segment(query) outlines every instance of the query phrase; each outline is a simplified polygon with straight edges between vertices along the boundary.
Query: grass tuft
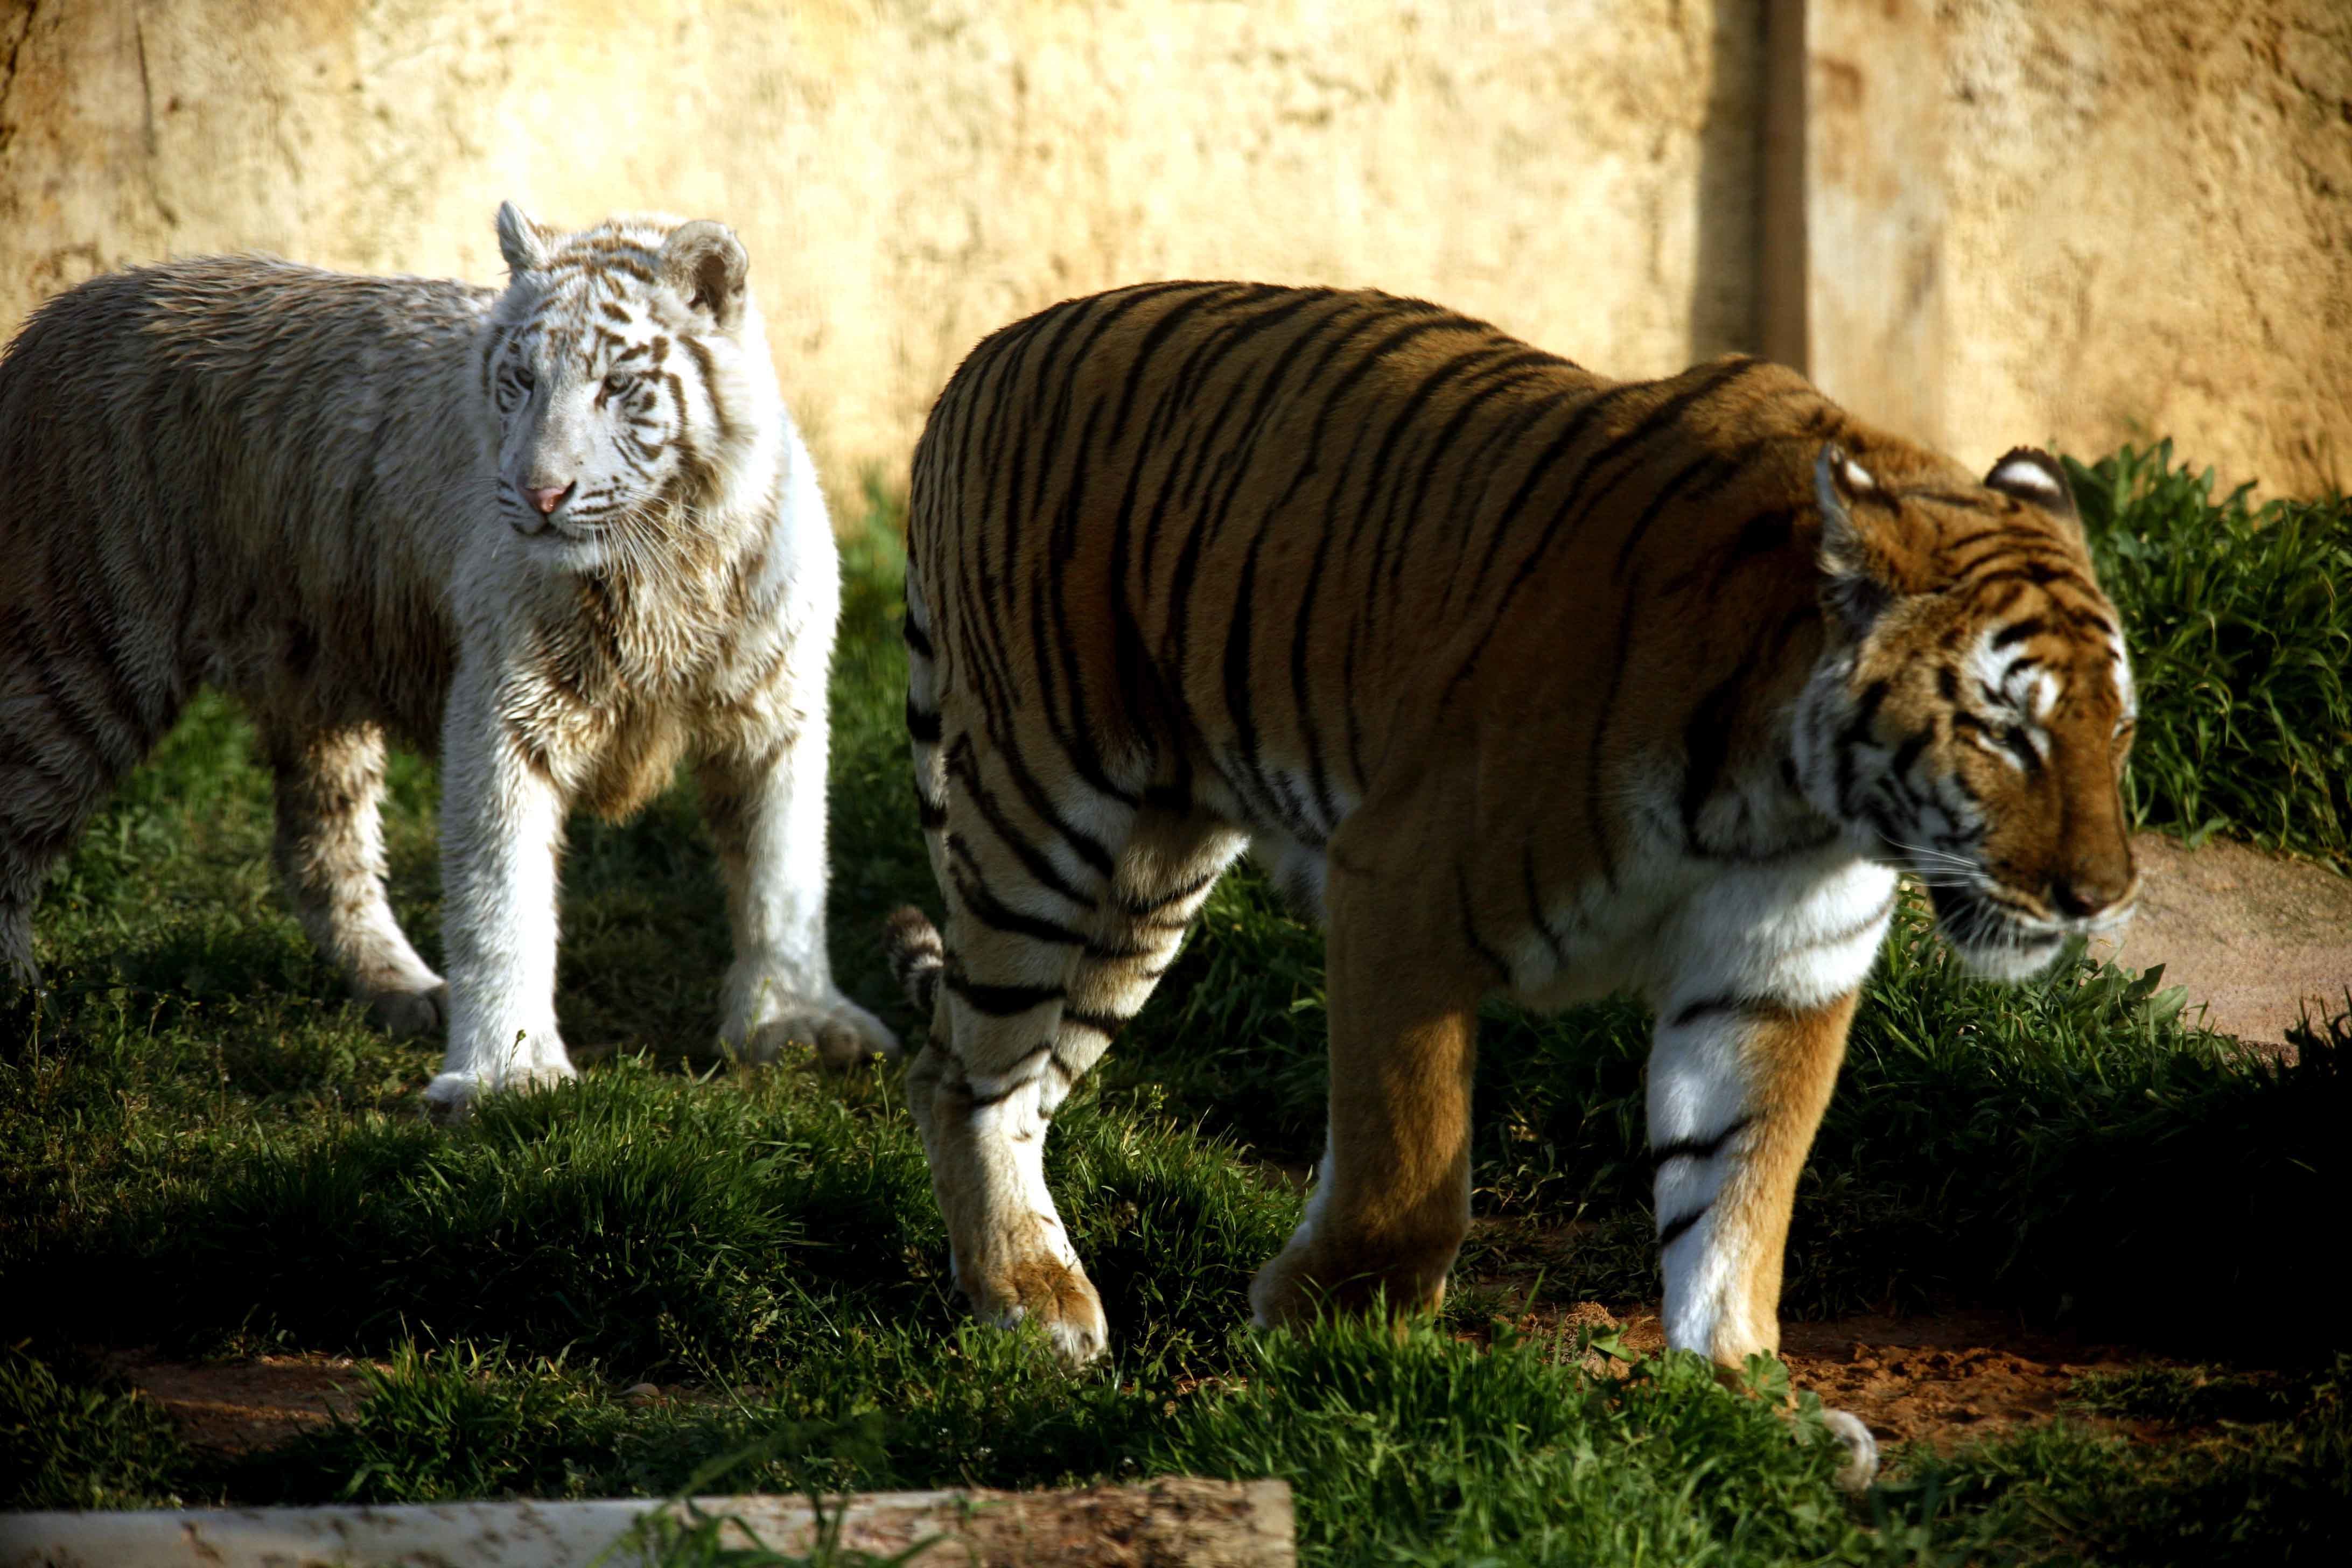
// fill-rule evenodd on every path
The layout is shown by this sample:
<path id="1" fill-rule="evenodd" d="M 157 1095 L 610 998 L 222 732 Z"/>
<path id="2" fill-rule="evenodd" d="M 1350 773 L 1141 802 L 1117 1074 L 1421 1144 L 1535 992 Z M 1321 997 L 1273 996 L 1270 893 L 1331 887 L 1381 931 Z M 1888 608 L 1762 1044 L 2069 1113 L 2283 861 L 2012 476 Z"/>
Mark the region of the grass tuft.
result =
<path id="1" fill-rule="evenodd" d="M 76 1510 L 175 1506 L 194 1462 L 168 1415 L 152 1402 L 71 1352 L 45 1361 L 21 1343 L 0 1348 L 0 1510 Z"/>
<path id="2" fill-rule="evenodd" d="M 2093 465 L 2066 465 L 2105 585 L 2121 613 L 2141 691 L 2141 719 L 2126 787 L 2137 820 L 2197 843 L 2217 831 L 2352 868 L 2352 505 L 2347 498 L 2250 503 L 2251 484 L 2216 499 L 2215 473 L 2174 465 L 2169 440 L 2144 453 L 2128 447 Z"/>

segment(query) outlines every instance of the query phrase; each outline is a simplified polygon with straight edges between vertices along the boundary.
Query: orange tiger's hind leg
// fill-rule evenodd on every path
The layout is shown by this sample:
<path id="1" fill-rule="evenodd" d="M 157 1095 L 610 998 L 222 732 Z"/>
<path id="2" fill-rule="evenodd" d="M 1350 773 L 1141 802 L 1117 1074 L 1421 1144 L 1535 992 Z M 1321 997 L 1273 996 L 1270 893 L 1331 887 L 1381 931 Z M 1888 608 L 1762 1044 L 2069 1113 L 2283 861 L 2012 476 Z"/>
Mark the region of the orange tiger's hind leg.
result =
<path id="1" fill-rule="evenodd" d="M 1084 1363 L 1106 1348 L 1108 1322 L 1043 1180 L 1043 1142 L 1054 1114 L 1147 999 L 1218 876 L 1245 843 L 1231 827 L 1142 809 L 1111 853 L 1115 871 L 1107 883 L 1078 886 L 1059 868 L 1041 879 L 1015 855 L 1007 862 L 976 849 L 962 823 L 986 825 L 1004 797 L 972 788 L 968 775 L 950 784 L 944 844 L 950 914 L 930 1041 L 909 1070 L 909 1099 L 929 1157 L 935 1192 L 949 1226 L 958 1284 L 980 1317 L 1001 1324 L 1037 1317 L 1066 1360 Z M 921 934 L 901 931 L 894 939 L 912 957 Z"/>
<path id="2" fill-rule="evenodd" d="M 1179 816 L 1147 805 L 1141 811 L 1118 860 L 1111 890 L 1073 970 L 1053 1060 L 1052 1110 L 1080 1080 L 1149 999 L 1220 875 L 1247 846 L 1246 835 L 1211 817 Z"/>
<path id="3" fill-rule="evenodd" d="M 931 1038 L 908 1070 L 909 1105 L 927 1152 L 934 1192 L 949 1230 L 955 1279 L 979 1317 L 1004 1326 L 1030 1317 L 1042 1322 L 1065 1359 L 1083 1363 L 1107 1344 L 1107 1323 L 1043 1177 L 1044 1138 L 1066 1081 L 1055 1057 L 1071 977 L 1109 890 L 1110 857 L 1127 836 L 1123 813 L 1108 800 L 1068 814 L 1052 804 L 1023 759 L 982 752 L 969 734 L 950 732 L 944 740 L 945 798 L 934 851 L 948 910 Z"/>

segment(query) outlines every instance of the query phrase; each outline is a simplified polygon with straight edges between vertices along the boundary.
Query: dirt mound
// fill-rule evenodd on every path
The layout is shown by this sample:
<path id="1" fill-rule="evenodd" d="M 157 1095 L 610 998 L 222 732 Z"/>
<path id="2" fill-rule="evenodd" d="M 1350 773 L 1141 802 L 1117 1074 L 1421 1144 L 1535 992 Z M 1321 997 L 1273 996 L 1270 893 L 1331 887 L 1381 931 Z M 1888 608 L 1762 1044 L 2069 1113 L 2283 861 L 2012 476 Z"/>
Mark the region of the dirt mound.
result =
<path id="1" fill-rule="evenodd" d="M 2164 964 L 2166 984 L 2187 986 L 2192 1009 L 2202 1004 L 2208 1026 L 2268 1049 L 2283 1047 L 2286 1031 L 2304 1013 L 2324 1019 L 2352 1005 L 2352 879 L 2320 866 L 2268 855 L 2237 842 L 2213 839 L 2192 852 L 2169 837 L 2144 833 L 2133 840 L 2144 879 L 2138 912 L 2117 942 L 2095 947 L 2095 952 L 2137 969 Z"/>
<path id="2" fill-rule="evenodd" d="M 1963 1441 L 2058 1415 L 2078 1376 L 2153 1364 L 2145 1354 L 2022 1328 L 2004 1314 L 1962 1310 L 1906 1318 L 1867 1315 L 1822 1322 L 1784 1324 L 1781 1354 L 1794 1386 L 1861 1417 L 1882 1444 L 1923 1442 L 1944 1451 Z M 1654 1310 L 1613 1311 L 1595 1301 L 1542 1308 L 1511 1317 L 1511 1327 L 1531 1337 L 1568 1340 L 1580 1329 L 1615 1330 L 1625 1350 L 1654 1354 L 1664 1349 L 1664 1329 Z M 1609 1370 L 1595 1357 L 1594 1371 Z"/>

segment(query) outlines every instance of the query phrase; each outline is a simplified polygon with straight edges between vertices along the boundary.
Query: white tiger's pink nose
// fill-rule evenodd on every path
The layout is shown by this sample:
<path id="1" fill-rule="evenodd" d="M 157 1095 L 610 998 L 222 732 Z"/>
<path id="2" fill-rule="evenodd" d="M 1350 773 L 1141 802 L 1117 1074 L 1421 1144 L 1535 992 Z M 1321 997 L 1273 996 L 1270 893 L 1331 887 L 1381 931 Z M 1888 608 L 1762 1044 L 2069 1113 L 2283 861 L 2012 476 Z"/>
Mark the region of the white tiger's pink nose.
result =
<path id="1" fill-rule="evenodd" d="M 527 489 L 524 493 L 538 511 L 544 515 L 552 513 L 574 488 L 572 483 L 567 483 L 560 487 L 536 488 Z"/>

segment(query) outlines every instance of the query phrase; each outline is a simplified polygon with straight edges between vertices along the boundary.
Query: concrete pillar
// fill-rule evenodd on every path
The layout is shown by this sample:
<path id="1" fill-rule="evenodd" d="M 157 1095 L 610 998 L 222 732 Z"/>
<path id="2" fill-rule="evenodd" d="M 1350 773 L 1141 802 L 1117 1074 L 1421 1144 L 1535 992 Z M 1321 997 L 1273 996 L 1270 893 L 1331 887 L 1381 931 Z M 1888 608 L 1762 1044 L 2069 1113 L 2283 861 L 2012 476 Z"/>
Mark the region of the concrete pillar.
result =
<path id="1" fill-rule="evenodd" d="M 1948 437 L 1942 396 L 1947 370 L 1943 269 L 1945 53 L 1932 0 L 1767 0 L 1763 195 L 1759 263 L 1760 329 L 1764 353 L 1801 370 L 1859 417 L 1922 442 L 1941 447 Z"/>

